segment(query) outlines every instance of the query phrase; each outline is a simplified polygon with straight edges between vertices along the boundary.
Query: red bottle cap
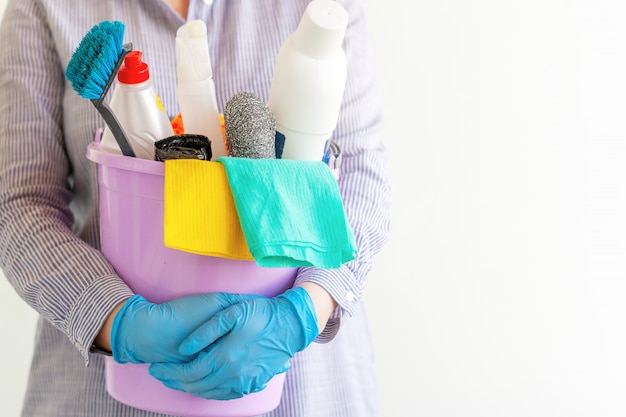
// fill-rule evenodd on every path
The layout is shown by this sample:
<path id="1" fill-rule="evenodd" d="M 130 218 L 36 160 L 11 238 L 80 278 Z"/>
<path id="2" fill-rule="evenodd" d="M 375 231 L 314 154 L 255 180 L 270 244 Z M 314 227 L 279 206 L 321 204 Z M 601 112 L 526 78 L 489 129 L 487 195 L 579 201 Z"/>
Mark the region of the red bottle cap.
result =
<path id="1" fill-rule="evenodd" d="M 131 51 L 125 56 L 124 61 L 118 73 L 118 81 L 127 84 L 137 84 L 149 80 L 149 72 L 148 65 L 142 61 L 142 51 Z"/>

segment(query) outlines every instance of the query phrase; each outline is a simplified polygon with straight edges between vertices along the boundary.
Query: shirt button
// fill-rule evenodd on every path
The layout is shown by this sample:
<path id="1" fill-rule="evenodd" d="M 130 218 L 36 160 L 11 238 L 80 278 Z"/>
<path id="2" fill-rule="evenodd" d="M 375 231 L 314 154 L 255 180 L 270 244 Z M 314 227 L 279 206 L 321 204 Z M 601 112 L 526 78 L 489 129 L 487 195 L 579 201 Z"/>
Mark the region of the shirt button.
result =
<path id="1" fill-rule="evenodd" d="M 355 296 L 353 292 L 349 291 L 345 293 L 345 300 L 348 302 L 353 302 L 355 300 Z"/>

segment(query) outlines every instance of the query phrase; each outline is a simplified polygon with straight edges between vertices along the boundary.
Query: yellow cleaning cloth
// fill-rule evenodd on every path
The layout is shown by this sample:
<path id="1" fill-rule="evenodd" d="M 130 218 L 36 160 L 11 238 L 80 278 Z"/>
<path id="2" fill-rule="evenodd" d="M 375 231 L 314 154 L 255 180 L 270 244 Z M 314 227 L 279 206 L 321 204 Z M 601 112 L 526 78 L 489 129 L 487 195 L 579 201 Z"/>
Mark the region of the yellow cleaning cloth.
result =
<path id="1" fill-rule="evenodd" d="M 249 250 L 244 237 L 224 167 L 221 163 L 191 159 L 174 159 L 165 161 L 164 202 L 164 246 L 193 253 L 218 257 L 242 260 L 254 260 Z"/>

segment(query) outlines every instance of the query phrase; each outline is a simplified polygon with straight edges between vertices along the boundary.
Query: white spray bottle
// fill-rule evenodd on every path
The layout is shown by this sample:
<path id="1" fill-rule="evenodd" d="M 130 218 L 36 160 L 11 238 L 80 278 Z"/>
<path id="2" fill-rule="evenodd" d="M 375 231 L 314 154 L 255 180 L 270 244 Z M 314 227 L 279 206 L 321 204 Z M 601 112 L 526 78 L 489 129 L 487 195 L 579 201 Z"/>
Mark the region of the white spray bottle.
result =
<path id="1" fill-rule="evenodd" d="M 319 161 L 323 159 L 326 145 L 336 126 L 343 96 L 347 74 L 346 55 L 341 47 L 348 21 L 348 14 L 342 6 L 332 0 L 313 0 L 307 7 L 296 30 L 286 39 L 278 53 L 269 95 L 269 107 L 276 119 L 277 145 L 284 139 L 282 158 Z"/>
<path id="2" fill-rule="evenodd" d="M 208 48 L 207 31 L 205 23 L 200 20 L 193 20 L 183 25 L 177 30 L 176 39 L 176 53 L 178 81 L 176 95 L 179 106 L 185 133 L 194 134 L 202 134 L 211 140 L 212 159 L 227 155 L 216 97 Z"/>

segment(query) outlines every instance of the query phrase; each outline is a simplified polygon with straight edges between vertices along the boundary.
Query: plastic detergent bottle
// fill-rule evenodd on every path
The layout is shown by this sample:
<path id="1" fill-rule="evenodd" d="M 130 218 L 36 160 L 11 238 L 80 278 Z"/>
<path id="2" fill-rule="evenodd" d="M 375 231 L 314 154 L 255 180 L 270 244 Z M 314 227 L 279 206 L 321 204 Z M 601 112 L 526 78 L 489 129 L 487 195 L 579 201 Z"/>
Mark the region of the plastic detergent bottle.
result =
<path id="1" fill-rule="evenodd" d="M 212 159 L 227 155 L 216 97 L 208 48 L 207 31 L 206 24 L 200 20 L 193 20 L 181 26 L 176 32 L 176 47 L 177 73 L 178 81 L 176 95 L 179 106 L 185 133 L 190 134 L 200 134 L 208 137 L 211 142 Z"/>
<path id="2" fill-rule="evenodd" d="M 116 85 L 111 99 L 110 106 L 124 131 L 137 158 L 155 160 L 155 155 L 154 143 L 159 140 L 174 135 L 173 129 L 168 116 L 150 78 L 148 65 L 142 61 L 142 51 L 131 51 L 124 57 L 124 61 L 118 72 Z M 109 129 L 105 128 L 101 141 L 100 148 L 106 148 L 121 153 L 119 146 Z"/>
<path id="3" fill-rule="evenodd" d="M 307 7 L 296 30 L 286 39 L 278 53 L 269 95 L 269 107 L 276 119 L 276 137 L 277 149 L 284 140 L 282 159 L 323 160 L 326 145 L 336 126 L 346 83 L 347 67 L 345 53 L 341 47 L 348 21 L 348 15 L 344 8 L 334 1 L 328 0 L 313 0 Z"/>

